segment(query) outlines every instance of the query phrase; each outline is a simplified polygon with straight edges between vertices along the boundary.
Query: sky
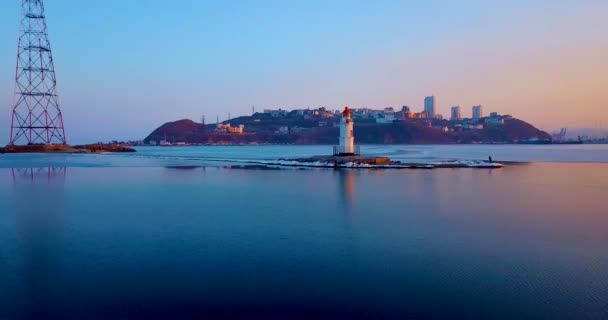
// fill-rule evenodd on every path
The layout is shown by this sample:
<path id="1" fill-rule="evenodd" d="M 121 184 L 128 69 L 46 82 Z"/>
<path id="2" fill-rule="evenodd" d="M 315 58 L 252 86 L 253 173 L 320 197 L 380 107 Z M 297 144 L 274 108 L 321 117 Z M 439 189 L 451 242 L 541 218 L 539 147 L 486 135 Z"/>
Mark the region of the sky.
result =
<path id="1" fill-rule="evenodd" d="M 46 0 L 45 6 L 68 142 L 79 143 L 114 140 L 141 139 L 164 122 L 187 118 L 199 121 L 204 114 L 208 122 L 251 113 L 253 105 L 259 111 L 266 108 L 290 109 L 325 106 L 334 110 L 345 106 L 381 108 L 407 106 L 421 112 L 425 95 L 435 95 L 438 112 L 448 117 L 450 106 L 461 105 L 463 116 L 470 116 L 472 105 L 482 104 L 486 113 L 510 114 L 548 131 L 564 127 L 574 128 L 608 126 L 608 1 L 602 0 L 427 1 L 249 0 L 222 1 L 186 0 L 106 0 L 102 1 Z M 9 139 L 17 43 L 21 10 L 19 0 L 1 0 L 0 8 L 0 141 Z"/>

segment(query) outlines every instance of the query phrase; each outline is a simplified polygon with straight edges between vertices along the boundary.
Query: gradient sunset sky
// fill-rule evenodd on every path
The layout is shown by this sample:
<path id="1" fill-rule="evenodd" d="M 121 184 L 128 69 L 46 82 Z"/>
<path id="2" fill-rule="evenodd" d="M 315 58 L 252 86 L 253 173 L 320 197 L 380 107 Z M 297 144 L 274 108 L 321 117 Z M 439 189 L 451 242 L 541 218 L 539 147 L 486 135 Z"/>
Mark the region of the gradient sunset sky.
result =
<path id="1" fill-rule="evenodd" d="M 251 107 L 288 109 L 325 106 L 329 108 L 408 106 L 419 112 L 422 108 L 424 96 L 434 94 L 437 98 L 438 112 L 448 116 L 451 105 L 461 105 L 464 116 L 470 116 L 472 104 L 482 104 L 486 113 L 494 111 L 515 116 L 548 131 L 563 127 L 596 127 L 600 121 L 608 128 L 608 1 L 392 1 L 295 1 L 106 0 L 102 1 L 44 0 L 68 139 L 73 143 L 115 139 L 141 139 L 163 122 L 186 118 L 198 121 L 204 113 L 209 121 L 251 113 Z M 1 0 L 0 5 L 0 107 L 0 140 L 8 141 L 21 0 Z"/>

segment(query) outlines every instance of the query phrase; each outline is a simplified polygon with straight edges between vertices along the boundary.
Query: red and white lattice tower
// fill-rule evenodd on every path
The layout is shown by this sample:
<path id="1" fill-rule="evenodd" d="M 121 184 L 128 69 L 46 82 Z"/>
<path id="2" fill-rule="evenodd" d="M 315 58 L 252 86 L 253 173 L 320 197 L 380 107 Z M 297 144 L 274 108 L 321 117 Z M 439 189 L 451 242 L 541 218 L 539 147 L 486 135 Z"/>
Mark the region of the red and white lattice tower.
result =
<path id="1" fill-rule="evenodd" d="M 67 144 L 58 94 L 56 78 L 50 44 L 48 37 L 43 0 L 22 0 L 23 15 L 21 21 L 21 30 L 18 45 L 16 73 L 16 82 L 11 127 L 11 133 L 10 144 Z"/>

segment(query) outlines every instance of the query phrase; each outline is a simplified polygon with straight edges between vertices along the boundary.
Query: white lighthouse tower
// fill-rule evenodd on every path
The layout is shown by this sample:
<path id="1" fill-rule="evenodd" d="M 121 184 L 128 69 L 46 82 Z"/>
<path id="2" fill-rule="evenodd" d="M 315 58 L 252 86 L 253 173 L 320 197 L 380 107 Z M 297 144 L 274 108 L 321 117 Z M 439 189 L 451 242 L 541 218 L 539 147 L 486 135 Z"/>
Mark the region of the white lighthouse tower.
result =
<path id="1" fill-rule="evenodd" d="M 340 129 L 339 146 L 338 151 L 339 155 L 355 155 L 354 139 L 353 130 L 354 123 L 352 118 L 350 109 L 346 106 L 343 112 L 340 124 Z"/>

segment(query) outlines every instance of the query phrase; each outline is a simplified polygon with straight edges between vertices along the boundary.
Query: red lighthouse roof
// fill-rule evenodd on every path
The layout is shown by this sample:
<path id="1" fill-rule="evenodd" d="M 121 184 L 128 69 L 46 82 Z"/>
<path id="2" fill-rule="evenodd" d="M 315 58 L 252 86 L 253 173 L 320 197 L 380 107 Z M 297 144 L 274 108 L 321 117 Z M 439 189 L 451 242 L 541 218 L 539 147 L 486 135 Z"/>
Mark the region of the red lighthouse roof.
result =
<path id="1" fill-rule="evenodd" d="M 351 110 L 347 107 L 345 107 L 344 111 L 342 113 L 343 116 L 346 117 L 351 115 Z"/>

